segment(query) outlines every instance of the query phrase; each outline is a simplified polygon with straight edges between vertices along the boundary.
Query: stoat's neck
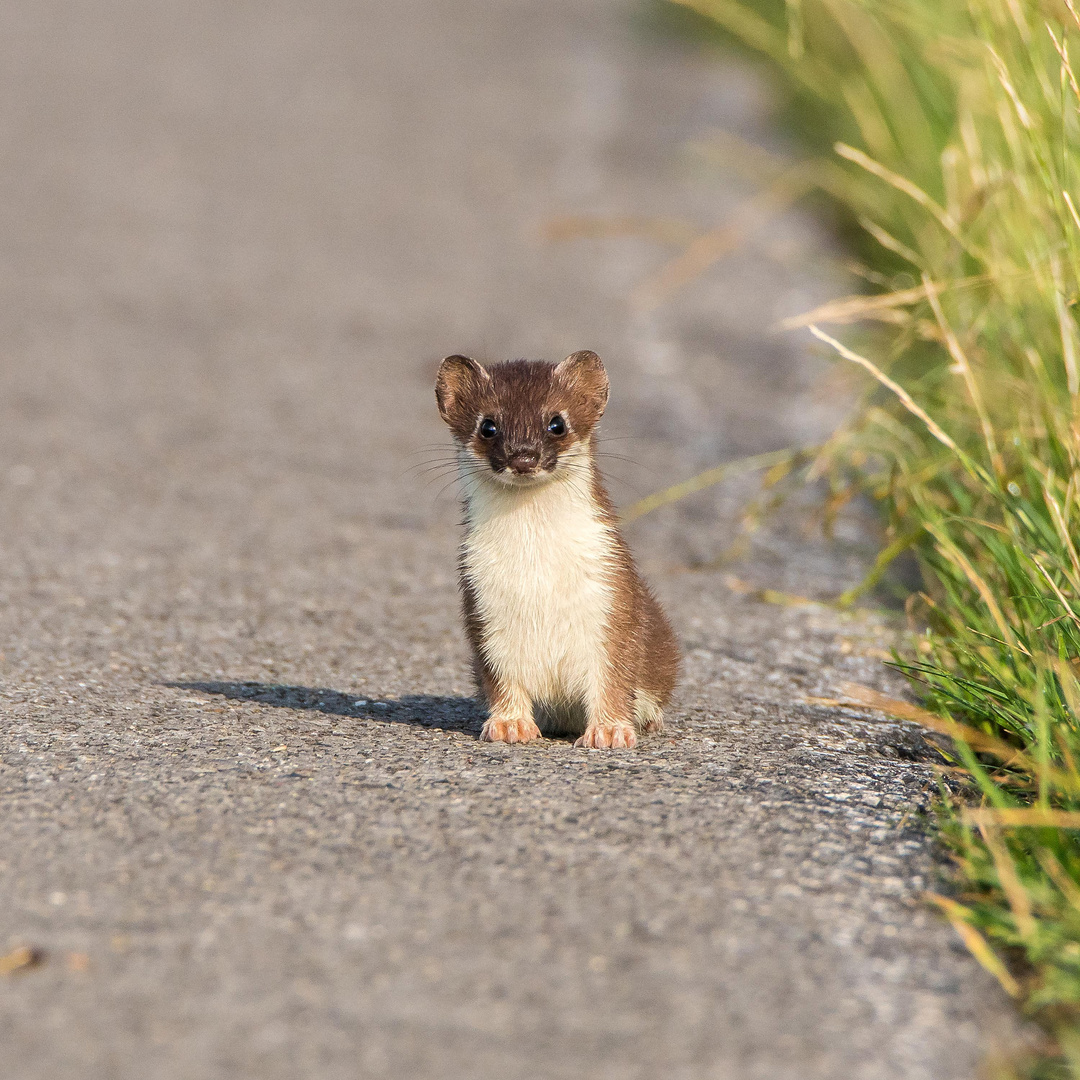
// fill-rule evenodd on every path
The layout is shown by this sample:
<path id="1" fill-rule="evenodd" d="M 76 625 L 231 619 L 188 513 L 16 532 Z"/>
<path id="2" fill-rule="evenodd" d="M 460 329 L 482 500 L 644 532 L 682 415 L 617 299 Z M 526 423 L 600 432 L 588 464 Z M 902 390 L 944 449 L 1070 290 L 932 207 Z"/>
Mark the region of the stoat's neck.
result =
<path id="1" fill-rule="evenodd" d="M 554 524 L 566 516 L 574 518 L 583 516 L 600 518 L 600 509 L 593 494 L 595 477 L 592 456 L 585 447 L 581 453 L 569 452 L 551 477 L 535 483 L 515 484 L 498 479 L 485 463 L 479 462 L 465 451 L 459 455 L 460 469 L 468 525 L 471 529 L 511 513 L 534 517 L 549 514 Z"/>

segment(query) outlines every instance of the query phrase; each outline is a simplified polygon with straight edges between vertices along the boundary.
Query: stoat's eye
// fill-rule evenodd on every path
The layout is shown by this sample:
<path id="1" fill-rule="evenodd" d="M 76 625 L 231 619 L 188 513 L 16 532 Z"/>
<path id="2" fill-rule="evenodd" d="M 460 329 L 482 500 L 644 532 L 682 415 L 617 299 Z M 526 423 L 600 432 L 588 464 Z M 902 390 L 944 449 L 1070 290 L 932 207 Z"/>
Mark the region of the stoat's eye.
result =
<path id="1" fill-rule="evenodd" d="M 498 428 L 495 422 L 490 418 L 484 418 L 481 422 L 479 428 L 479 433 L 482 438 L 490 440 L 494 438 L 498 433 Z"/>
<path id="2" fill-rule="evenodd" d="M 560 415 L 555 415 L 549 422 L 547 426 L 548 433 L 556 437 L 563 436 L 566 432 L 566 423 Z"/>

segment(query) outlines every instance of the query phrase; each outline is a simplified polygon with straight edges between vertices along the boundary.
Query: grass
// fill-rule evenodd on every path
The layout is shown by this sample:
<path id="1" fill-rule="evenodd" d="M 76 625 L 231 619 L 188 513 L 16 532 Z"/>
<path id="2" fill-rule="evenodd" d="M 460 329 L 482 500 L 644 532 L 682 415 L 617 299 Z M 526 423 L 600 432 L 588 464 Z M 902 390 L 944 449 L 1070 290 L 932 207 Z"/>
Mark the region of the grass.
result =
<path id="1" fill-rule="evenodd" d="M 809 325 L 826 346 L 867 371 L 866 392 L 855 415 L 821 450 L 812 470 L 842 487 L 870 490 L 887 512 L 889 539 L 875 574 L 897 553 L 911 547 L 922 565 L 925 588 L 908 600 L 912 621 L 928 628 L 903 668 L 919 685 L 927 722 L 958 735 L 951 755 L 968 780 L 965 796 L 942 798 L 942 830 L 957 863 L 957 894 L 937 901 L 973 953 L 1052 1037 L 1045 1057 L 1001 1065 L 1002 1076 L 1080 1077 L 1080 333 L 1080 86 L 1071 59 L 1080 45 L 1080 19 L 1070 0 L 674 0 L 741 42 L 782 75 L 807 158 L 792 169 L 728 144 L 717 156 L 795 194 L 815 190 L 845 229 L 869 293 L 836 301 L 788 325 Z"/>

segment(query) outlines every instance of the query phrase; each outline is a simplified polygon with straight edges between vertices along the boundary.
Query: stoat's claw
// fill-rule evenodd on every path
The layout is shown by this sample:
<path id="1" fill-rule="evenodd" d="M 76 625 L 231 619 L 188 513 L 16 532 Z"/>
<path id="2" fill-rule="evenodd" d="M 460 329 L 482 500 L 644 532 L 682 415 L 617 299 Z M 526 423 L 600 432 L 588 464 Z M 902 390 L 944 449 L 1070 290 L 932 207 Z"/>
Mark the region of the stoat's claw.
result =
<path id="1" fill-rule="evenodd" d="M 583 735 L 574 743 L 575 747 L 594 748 L 631 748 L 635 746 L 637 741 L 636 732 L 631 724 L 612 724 L 590 724 Z"/>
<path id="2" fill-rule="evenodd" d="M 528 742 L 542 737 L 538 726 L 530 719 L 507 719 L 491 717 L 485 723 L 480 736 L 482 741 L 515 743 L 520 742 Z"/>

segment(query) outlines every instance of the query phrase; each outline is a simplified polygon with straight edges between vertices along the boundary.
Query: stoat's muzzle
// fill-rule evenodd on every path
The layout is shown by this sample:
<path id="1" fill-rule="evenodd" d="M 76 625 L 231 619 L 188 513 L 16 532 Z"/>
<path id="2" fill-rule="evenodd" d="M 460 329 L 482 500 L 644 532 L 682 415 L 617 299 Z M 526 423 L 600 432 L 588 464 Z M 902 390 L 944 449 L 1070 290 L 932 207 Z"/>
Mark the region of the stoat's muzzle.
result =
<path id="1" fill-rule="evenodd" d="M 530 448 L 515 448 L 508 452 L 506 462 L 508 469 L 518 475 L 526 475 L 536 472 L 540 463 L 541 455 L 538 450 Z"/>

